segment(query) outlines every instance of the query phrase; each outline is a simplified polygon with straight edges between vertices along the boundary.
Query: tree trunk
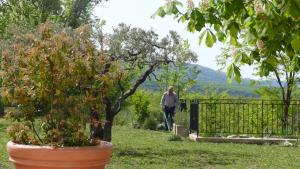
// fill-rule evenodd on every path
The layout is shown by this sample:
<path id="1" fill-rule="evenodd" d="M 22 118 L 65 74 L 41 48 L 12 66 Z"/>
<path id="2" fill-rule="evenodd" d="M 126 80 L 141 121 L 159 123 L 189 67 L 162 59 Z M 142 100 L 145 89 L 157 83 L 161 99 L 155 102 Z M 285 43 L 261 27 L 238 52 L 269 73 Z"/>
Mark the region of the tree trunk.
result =
<path id="1" fill-rule="evenodd" d="M 0 99 L 0 117 L 3 117 L 5 114 L 4 106 L 2 101 L 2 97 L 0 97 L 1 101 Z"/>
<path id="2" fill-rule="evenodd" d="M 288 134 L 288 116 L 289 112 L 290 100 L 285 100 L 284 103 L 284 108 L 283 117 L 283 121 L 284 133 L 287 134 Z"/>
<path id="3" fill-rule="evenodd" d="M 111 142 L 112 138 L 112 131 L 113 121 L 114 117 L 112 112 L 110 111 L 108 112 L 106 112 L 106 122 L 104 126 L 104 133 L 103 140 L 106 141 Z"/>
<path id="4" fill-rule="evenodd" d="M 288 86 L 286 98 L 284 101 L 284 107 L 283 118 L 283 122 L 284 130 L 285 134 L 288 134 L 288 125 L 289 109 L 291 101 L 291 95 L 292 91 L 289 84 L 288 85 Z"/>

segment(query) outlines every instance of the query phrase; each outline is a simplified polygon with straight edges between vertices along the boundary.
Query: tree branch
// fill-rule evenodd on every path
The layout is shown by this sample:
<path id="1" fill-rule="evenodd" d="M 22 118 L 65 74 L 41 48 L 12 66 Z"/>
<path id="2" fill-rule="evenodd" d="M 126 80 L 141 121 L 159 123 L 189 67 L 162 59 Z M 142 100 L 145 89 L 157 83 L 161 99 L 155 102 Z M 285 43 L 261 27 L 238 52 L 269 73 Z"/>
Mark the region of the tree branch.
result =
<path id="1" fill-rule="evenodd" d="M 162 49 L 166 50 L 166 48 L 157 44 L 155 44 L 150 41 L 146 41 L 142 39 L 141 40 L 142 42 L 150 44 L 150 45 L 160 49 Z"/>
<path id="2" fill-rule="evenodd" d="M 162 80 L 160 78 L 159 80 L 154 72 L 150 73 L 152 74 L 155 80 L 160 81 Z"/>
<path id="3" fill-rule="evenodd" d="M 124 93 L 124 88 L 121 83 L 121 78 L 119 78 L 117 83 L 121 91 L 121 95 L 125 94 Z"/>
<path id="4" fill-rule="evenodd" d="M 288 74 L 287 69 L 288 71 L 288 66 L 287 66 L 283 56 L 280 54 L 279 55 L 281 59 L 285 70 L 286 70 L 285 73 L 286 77 L 286 81 L 288 81 Z"/>
<path id="5" fill-rule="evenodd" d="M 126 99 L 134 93 L 141 84 L 145 81 L 146 81 L 147 77 L 154 71 L 158 63 L 156 62 L 152 64 L 151 64 L 145 72 L 140 77 L 135 83 L 132 87 L 119 97 L 116 102 L 112 108 L 112 111 L 114 114 L 115 115 L 120 111 L 121 105 L 124 101 Z"/>
<path id="6" fill-rule="evenodd" d="M 143 51 L 139 51 L 135 53 L 128 51 L 127 51 L 130 57 L 131 56 L 137 56 L 141 54 L 142 52 Z"/>
<path id="7" fill-rule="evenodd" d="M 285 91 L 280 78 L 278 71 L 274 68 L 275 69 L 273 69 L 276 76 L 278 82 L 282 91 L 282 95 L 284 101 L 285 99 Z"/>
<path id="8" fill-rule="evenodd" d="M 287 86 L 288 84 L 287 89 L 287 97 L 286 97 L 288 101 L 291 97 L 291 96 L 293 88 L 295 75 L 295 72 L 291 71 L 290 72 L 288 83 Z"/>

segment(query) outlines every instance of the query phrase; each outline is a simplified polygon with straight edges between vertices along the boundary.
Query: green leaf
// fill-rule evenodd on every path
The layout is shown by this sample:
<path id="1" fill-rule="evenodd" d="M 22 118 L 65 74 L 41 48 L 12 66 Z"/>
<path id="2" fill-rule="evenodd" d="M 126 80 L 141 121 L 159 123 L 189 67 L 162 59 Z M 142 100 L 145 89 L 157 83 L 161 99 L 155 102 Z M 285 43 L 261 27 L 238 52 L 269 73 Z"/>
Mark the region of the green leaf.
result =
<path id="1" fill-rule="evenodd" d="M 204 26 L 205 25 L 205 21 L 203 20 L 197 20 L 196 24 L 195 25 L 195 29 L 200 32 Z"/>
<path id="2" fill-rule="evenodd" d="M 269 30 L 268 25 L 269 24 L 263 23 L 265 24 L 261 24 L 259 29 L 260 31 L 258 33 L 259 37 L 264 37 L 265 36 L 267 31 Z"/>
<path id="3" fill-rule="evenodd" d="M 234 13 L 237 13 L 244 9 L 244 4 L 243 0 L 234 0 L 232 1 L 234 8 Z"/>
<path id="4" fill-rule="evenodd" d="M 292 63 L 292 70 L 298 72 L 300 68 L 299 62 L 299 58 L 297 56 L 293 58 Z"/>
<path id="5" fill-rule="evenodd" d="M 214 30 L 219 32 L 221 27 L 219 24 L 214 24 Z"/>
<path id="6" fill-rule="evenodd" d="M 247 65 L 251 65 L 253 63 L 250 58 L 251 57 L 249 57 L 245 54 L 243 52 L 241 62 L 244 63 L 249 64 Z"/>
<path id="7" fill-rule="evenodd" d="M 299 0 L 289 0 L 288 3 L 287 8 L 288 6 L 288 13 L 292 16 L 296 18 L 299 18 L 300 16 L 300 4 Z"/>
<path id="8" fill-rule="evenodd" d="M 206 39 L 206 44 L 208 47 L 212 47 L 215 42 L 216 42 L 216 38 L 214 34 L 210 31 L 207 31 L 207 32 L 206 36 L 207 34 Z"/>
<path id="9" fill-rule="evenodd" d="M 237 39 L 233 37 L 230 37 L 230 44 L 234 46 L 237 46 L 238 44 Z"/>
<path id="10" fill-rule="evenodd" d="M 173 0 L 173 3 L 176 5 L 183 7 L 183 3 L 182 3 L 179 1 Z"/>
<path id="11" fill-rule="evenodd" d="M 260 58 L 261 59 L 258 51 L 252 51 L 250 55 L 252 58 L 258 62 L 260 62 Z"/>
<path id="12" fill-rule="evenodd" d="M 227 2 L 225 2 L 224 7 L 225 5 L 224 17 L 225 19 L 229 19 L 233 14 L 233 7 L 231 3 Z"/>
<path id="13" fill-rule="evenodd" d="M 227 81 L 228 83 L 232 83 L 233 71 L 233 64 L 232 64 L 228 66 L 227 69 L 227 74 L 226 72 L 227 77 Z"/>
<path id="14" fill-rule="evenodd" d="M 209 18 L 208 22 L 213 25 L 222 25 L 222 23 L 218 17 L 212 13 L 209 13 L 208 18 Z"/>
<path id="15" fill-rule="evenodd" d="M 190 19 L 194 21 L 195 25 L 194 25 L 196 30 L 199 31 L 201 31 L 205 24 L 205 18 L 204 18 L 202 13 L 197 9 L 193 9 L 193 11 L 191 13 L 191 17 Z"/>
<path id="16" fill-rule="evenodd" d="M 199 44 L 200 46 L 204 37 L 207 33 L 207 30 L 206 30 L 202 31 L 202 32 L 199 37 Z"/>
<path id="17" fill-rule="evenodd" d="M 238 83 L 241 83 L 241 78 L 240 69 L 234 64 L 233 63 L 233 68 L 235 76 L 235 78 Z"/>
<path id="18" fill-rule="evenodd" d="M 273 68 L 270 64 L 265 61 L 263 61 L 260 66 L 260 70 L 259 73 L 261 77 L 265 76 L 265 77 L 269 76 L 270 72 L 271 70 L 272 72 L 272 68 Z"/>
<path id="19" fill-rule="evenodd" d="M 224 41 L 226 37 L 226 36 L 222 31 L 218 31 L 217 33 L 217 37 L 219 41 L 224 42 Z"/>
<path id="20" fill-rule="evenodd" d="M 182 23 L 188 20 L 188 14 L 186 13 L 180 17 L 179 21 L 183 22 Z"/>
<path id="21" fill-rule="evenodd" d="M 286 49 L 286 53 L 289 58 L 293 58 L 295 54 L 296 49 L 293 49 L 292 45 L 287 45 Z"/>
<path id="22" fill-rule="evenodd" d="M 239 29 L 239 25 L 235 22 L 231 22 L 228 26 L 229 32 L 232 37 L 237 38 L 238 33 L 240 28 Z"/>
<path id="23" fill-rule="evenodd" d="M 171 2 L 166 5 L 165 6 L 165 13 L 169 15 L 174 14 L 175 14 L 175 15 L 179 13 L 179 11 L 176 5 L 178 4 L 174 1 L 173 1 Z"/>
<path id="24" fill-rule="evenodd" d="M 179 6 L 183 6 L 183 4 L 181 2 L 177 1 L 173 1 L 169 3 L 164 6 L 160 7 L 151 17 L 151 18 L 155 18 L 156 14 L 157 15 L 161 17 L 165 17 L 163 16 L 168 15 L 174 14 L 175 15 L 179 13 L 179 11 L 177 7 L 177 5 Z"/>
<path id="25" fill-rule="evenodd" d="M 193 20 L 190 20 L 188 24 L 187 28 L 189 32 L 195 32 L 195 24 Z"/>
<path id="26" fill-rule="evenodd" d="M 277 58 L 275 56 L 271 55 L 272 56 L 268 56 L 266 60 L 266 62 L 274 67 L 278 67 L 276 66 L 278 63 Z"/>
<path id="27" fill-rule="evenodd" d="M 234 76 L 236 81 L 239 83 L 241 83 L 241 75 L 239 67 L 237 66 L 233 63 L 232 64 L 228 66 L 227 71 L 227 79 L 228 83 L 232 83 L 233 76 Z"/>
<path id="28" fill-rule="evenodd" d="M 163 17 L 167 14 L 166 13 L 164 9 L 164 7 L 160 7 L 151 17 L 151 18 L 155 18 L 156 15 L 162 17 Z"/>
<path id="29" fill-rule="evenodd" d="M 294 63 L 296 64 L 298 68 L 296 69 L 295 70 L 295 71 L 299 71 L 300 69 L 300 58 L 297 57 L 297 62 Z"/>
<path id="30" fill-rule="evenodd" d="M 243 59 L 242 54 L 239 53 L 235 55 L 234 59 L 234 63 L 240 63 L 242 60 Z"/>
<path id="31" fill-rule="evenodd" d="M 294 50 L 296 50 L 300 51 L 300 35 L 299 34 L 295 36 L 291 43 L 292 46 Z"/>

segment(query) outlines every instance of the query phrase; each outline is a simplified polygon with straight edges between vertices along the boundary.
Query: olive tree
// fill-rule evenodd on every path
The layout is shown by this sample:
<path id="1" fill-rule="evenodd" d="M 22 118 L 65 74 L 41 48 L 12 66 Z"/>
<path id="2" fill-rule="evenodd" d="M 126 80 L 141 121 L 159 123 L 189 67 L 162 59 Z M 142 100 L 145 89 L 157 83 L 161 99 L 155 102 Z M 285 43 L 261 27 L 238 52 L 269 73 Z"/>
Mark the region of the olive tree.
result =
<path id="1" fill-rule="evenodd" d="M 104 75 L 110 75 L 110 78 L 117 80 L 114 85 L 107 86 L 108 90 L 103 93 L 104 97 L 103 102 L 105 105 L 105 115 L 106 121 L 104 127 L 104 140 L 111 141 L 111 131 L 114 118 L 120 111 L 127 99 L 136 92 L 137 88 L 151 76 L 153 75 L 154 71 L 162 66 L 173 62 L 177 60 L 192 61 L 196 60 L 196 55 L 188 48 L 185 47 L 182 40 L 178 34 L 174 32 L 170 32 L 170 34 L 160 40 L 159 36 L 153 31 L 146 31 L 139 28 L 133 28 L 124 24 L 120 24 L 117 28 L 115 28 L 112 34 L 104 34 L 100 30 L 98 33 L 98 39 L 100 48 L 106 57 L 107 63 L 102 73 Z"/>

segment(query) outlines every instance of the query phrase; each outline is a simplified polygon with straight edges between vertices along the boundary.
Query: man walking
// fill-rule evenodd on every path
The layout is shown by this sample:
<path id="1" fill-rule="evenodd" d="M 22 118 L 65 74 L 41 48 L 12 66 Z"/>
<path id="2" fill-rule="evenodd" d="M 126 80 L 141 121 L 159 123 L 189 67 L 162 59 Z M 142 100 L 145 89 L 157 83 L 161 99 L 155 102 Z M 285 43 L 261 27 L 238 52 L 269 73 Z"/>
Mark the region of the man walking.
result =
<path id="1" fill-rule="evenodd" d="M 178 98 L 176 94 L 173 90 L 173 86 L 169 86 L 168 89 L 168 91 L 164 93 L 161 99 L 161 104 L 160 102 L 161 107 L 164 112 L 164 120 L 165 130 L 169 131 L 168 130 L 170 129 L 171 131 L 173 128 L 174 118 L 175 112 L 177 108 L 178 102 Z M 170 116 L 170 126 L 168 126 L 168 120 Z"/>

